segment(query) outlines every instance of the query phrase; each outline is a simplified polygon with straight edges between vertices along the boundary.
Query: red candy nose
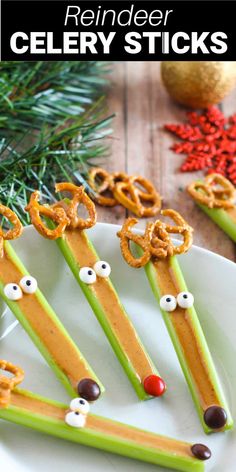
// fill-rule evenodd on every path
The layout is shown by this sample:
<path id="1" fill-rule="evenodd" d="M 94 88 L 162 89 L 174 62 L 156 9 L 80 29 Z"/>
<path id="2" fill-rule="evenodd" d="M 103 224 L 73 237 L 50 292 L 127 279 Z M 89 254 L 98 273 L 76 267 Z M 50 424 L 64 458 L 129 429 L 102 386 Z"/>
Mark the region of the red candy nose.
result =
<path id="1" fill-rule="evenodd" d="M 151 375 L 147 377 L 146 377 L 143 384 L 145 392 L 150 395 L 153 396 L 158 397 L 164 394 L 166 390 L 166 385 L 163 379 L 160 377 L 156 375 Z"/>

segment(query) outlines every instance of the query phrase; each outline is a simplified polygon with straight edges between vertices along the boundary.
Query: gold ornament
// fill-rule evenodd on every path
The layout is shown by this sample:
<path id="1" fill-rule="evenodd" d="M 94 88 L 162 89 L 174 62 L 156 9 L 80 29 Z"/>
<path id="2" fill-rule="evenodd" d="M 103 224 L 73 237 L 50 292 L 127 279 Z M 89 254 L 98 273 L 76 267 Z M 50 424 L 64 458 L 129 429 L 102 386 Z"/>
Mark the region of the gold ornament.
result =
<path id="1" fill-rule="evenodd" d="M 233 89 L 236 84 L 236 62 L 224 62 L 220 61 L 210 62 L 211 61 L 198 62 L 200 61 L 192 62 L 193 61 L 185 62 L 166 61 L 161 63 L 161 71 L 162 79 L 167 90 L 172 98 L 181 104 L 194 108 L 204 108 L 218 103 Z"/>

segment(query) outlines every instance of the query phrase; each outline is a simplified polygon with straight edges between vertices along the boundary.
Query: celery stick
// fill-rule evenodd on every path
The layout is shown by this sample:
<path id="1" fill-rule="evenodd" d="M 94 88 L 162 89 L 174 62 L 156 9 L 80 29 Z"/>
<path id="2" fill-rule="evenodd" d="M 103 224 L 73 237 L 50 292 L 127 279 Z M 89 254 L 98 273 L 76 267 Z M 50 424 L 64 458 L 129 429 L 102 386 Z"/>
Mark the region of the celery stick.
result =
<path id="1" fill-rule="evenodd" d="M 102 303 L 98 298 L 90 285 L 88 285 L 82 282 L 79 276 L 80 267 L 78 262 L 75 257 L 75 255 L 66 240 L 66 234 L 64 234 L 63 238 L 58 238 L 56 241 L 70 268 L 81 288 L 84 294 L 92 308 L 110 343 L 117 357 L 124 369 L 138 396 L 142 400 L 152 398 L 144 389 L 142 381 L 137 374 L 136 370 L 120 343 L 115 331 L 109 321 L 105 310 Z M 139 354 L 146 356 L 150 365 L 150 375 L 154 374 L 159 377 L 158 371 L 149 357 L 136 332 L 134 330 L 133 338 L 138 342 L 137 349 L 139 349 Z M 127 320 L 128 316 L 123 306 L 122 306 L 114 287 L 109 279 L 107 279 L 110 291 L 115 297 L 121 311 L 121 315 Z M 87 244 L 92 256 L 97 260 L 99 259 L 91 242 L 83 231 L 83 235 L 86 239 Z M 78 229 L 78 236 L 80 233 Z"/>
<path id="2" fill-rule="evenodd" d="M 74 372 L 69 372 L 70 368 L 66 366 L 62 369 L 54 357 L 50 349 L 50 344 L 45 342 L 33 328 L 27 318 L 27 314 L 22 310 L 18 301 L 9 300 L 4 293 L 4 281 L 0 278 L 0 295 L 4 300 L 30 337 L 58 378 L 65 387 L 69 394 L 73 397 L 77 391 L 75 383 L 71 378 Z M 35 302 L 38 304 L 45 314 L 50 320 L 56 330 L 60 330 L 64 340 L 69 349 L 72 349 L 74 358 L 75 358 L 79 369 L 80 364 L 86 368 L 88 374 L 87 376 L 97 382 L 103 392 L 104 388 L 87 362 L 75 344 L 51 307 L 39 289 L 38 288 L 34 295 L 22 295 L 29 297 L 35 296 L 36 298 Z M 7 240 L 4 244 L 4 252 L 6 256 L 14 265 L 17 277 L 19 277 L 19 282 L 23 275 L 30 275 Z M 81 380 L 79 377 L 78 382 Z"/>
<path id="3" fill-rule="evenodd" d="M 205 205 L 201 204 L 200 203 L 196 201 L 197 205 L 219 226 L 235 243 L 236 241 L 236 222 L 231 218 L 229 213 L 225 210 L 223 209 L 213 208 L 209 208 Z"/>
<path id="4" fill-rule="evenodd" d="M 20 407 L 18 403 L 14 404 L 14 395 L 12 395 L 12 400 L 9 406 L 4 409 L 0 409 L 0 418 L 59 438 L 113 453 L 184 472 L 204 472 L 204 462 L 194 457 L 191 451 L 191 444 L 175 440 L 149 432 L 105 418 L 90 414 L 89 415 L 88 425 L 79 429 L 68 426 L 64 420 L 64 412 L 68 411 L 68 406 L 42 397 L 23 390 L 17 389 L 15 391 L 18 396 L 22 395 L 28 398 L 29 406 Z M 55 414 L 47 414 L 47 407 L 49 406 L 56 410 Z M 37 402 L 42 405 L 37 413 Z M 30 408 L 30 401 L 34 401 L 34 407 Z M 168 447 L 163 445 L 163 440 L 168 442 Z M 118 434 L 116 428 L 122 429 Z M 136 434 L 141 435 L 138 440 Z"/>
<path id="5" fill-rule="evenodd" d="M 217 373 L 203 332 L 194 307 L 186 309 L 188 318 L 190 319 L 194 332 L 199 344 L 202 356 L 204 360 L 204 364 L 207 368 L 209 379 L 215 391 L 219 401 L 219 405 L 226 411 L 227 417 L 227 422 L 223 429 L 225 430 L 232 429 L 233 425 L 233 420 L 223 393 Z M 162 315 L 174 346 L 180 363 L 187 382 L 191 393 L 204 430 L 207 433 L 215 431 L 207 426 L 204 421 L 204 410 L 201 404 L 197 386 L 193 379 L 190 366 L 181 345 L 181 341 L 178 337 L 175 330 L 174 324 L 172 323 L 170 314 L 162 310 Z M 178 287 L 179 291 L 188 291 L 183 275 L 177 260 L 176 256 L 172 256 L 169 260 L 172 275 L 176 282 L 176 287 Z M 146 274 L 154 294 L 159 304 L 162 295 L 158 284 L 156 268 L 152 262 L 149 262 L 145 267 Z"/>
<path id="6" fill-rule="evenodd" d="M 230 237 L 235 243 L 236 241 L 236 221 L 231 217 L 230 212 L 231 209 L 228 210 L 223 208 L 210 208 L 205 204 L 202 203 L 193 197 L 193 196 L 189 191 L 189 194 L 194 201 L 199 207 L 203 211 Z M 205 182 L 198 181 L 197 183 L 202 184 Z M 201 193 L 201 191 L 199 188 L 199 192 Z M 233 207 L 233 210 L 235 210 L 235 207 Z M 187 190 L 188 192 L 188 187 Z"/>

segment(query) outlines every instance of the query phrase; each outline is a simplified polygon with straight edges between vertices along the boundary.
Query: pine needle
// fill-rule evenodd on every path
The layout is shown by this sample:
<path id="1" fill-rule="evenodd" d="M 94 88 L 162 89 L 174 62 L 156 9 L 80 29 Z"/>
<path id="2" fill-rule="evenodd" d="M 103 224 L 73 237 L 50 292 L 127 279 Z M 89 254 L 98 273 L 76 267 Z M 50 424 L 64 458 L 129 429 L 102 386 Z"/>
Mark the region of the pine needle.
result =
<path id="1" fill-rule="evenodd" d="M 19 216 L 24 224 L 29 224 L 28 216 L 24 210 L 31 192 L 36 189 L 40 190 L 44 199 L 49 202 L 53 201 L 54 187 L 55 181 L 69 180 L 81 183 L 85 181 L 88 168 L 94 158 L 107 155 L 107 147 L 102 141 L 111 131 L 110 126 L 112 117 L 104 118 L 105 112 L 103 89 L 107 82 L 105 78 L 109 66 L 105 63 L 91 62 L 1 62 L 0 67 L 0 199 L 2 204 L 10 206 Z"/>

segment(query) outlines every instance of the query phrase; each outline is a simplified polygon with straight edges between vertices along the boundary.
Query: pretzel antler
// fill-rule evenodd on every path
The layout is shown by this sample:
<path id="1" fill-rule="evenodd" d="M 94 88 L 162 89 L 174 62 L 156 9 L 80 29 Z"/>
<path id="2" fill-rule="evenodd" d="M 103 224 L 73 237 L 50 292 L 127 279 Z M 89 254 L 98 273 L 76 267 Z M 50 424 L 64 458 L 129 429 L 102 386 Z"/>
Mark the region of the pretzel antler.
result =
<path id="1" fill-rule="evenodd" d="M 150 252 L 153 257 L 162 259 L 173 255 L 173 245 L 170 237 L 168 232 L 163 224 L 163 222 L 159 220 L 157 220 L 154 224 L 153 230 L 153 234 L 150 243 Z"/>
<path id="2" fill-rule="evenodd" d="M 95 206 L 93 202 L 85 192 L 83 186 L 77 186 L 69 182 L 55 184 L 55 192 L 61 192 L 65 191 L 70 193 L 73 196 L 68 205 L 65 205 L 65 209 L 69 222 L 67 226 L 72 229 L 78 228 L 79 229 L 86 229 L 92 227 L 96 222 L 96 218 L 97 218 Z M 80 218 L 78 215 L 78 209 L 79 205 L 83 205 L 86 209 L 88 213 L 88 218 L 86 219 Z M 58 202 L 56 206 L 60 206 L 60 202 Z"/>
<path id="3" fill-rule="evenodd" d="M 7 377 L 1 374 L 0 375 L 0 408 L 5 408 L 9 405 L 10 401 L 11 392 L 16 386 L 17 385 L 23 381 L 24 377 L 24 371 L 20 368 L 5 360 L 0 360 L 0 369 L 1 369 L 14 375 L 12 376 L 14 377 Z"/>
<path id="4" fill-rule="evenodd" d="M 187 252 L 192 243 L 192 234 L 193 230 L 186 222 L 178 212 L 170 209 L 162 211 L 162 215 L 169 217 L 177 224 L 175 225 L 171 225 L 159 220 L 154 223 L 147 223 L 145 232 L 143 236 L 136 234 L 131 231 L 132 227 L 138 222 L 135 218 L 128 218 L 123 225 L 122 229 L 117 234 L 120 239 L 121 252 L 124 258 L 129 265 L 133 267 L 139 268 L 146 265 L 151 258 L 163 259 L 170 256 Z M 143 253 L 139 258 L 135 258 L 130 249 L 130 241 L 134 242 L 142 249 Z M 173 234 L 175 233 L 183 235 L 183 243 L 179 246 L 175 246 L 172 241 L 169 234 Z"/>
<path id="5" fill-rule="evenodd" d="M 31 219 L 32 223 L 36 228 L 41 235 L 49 239 L 54 240 L 62 236 L 65 229 L 69 222 L 65 210 L 61 207 L 52 207 L 39 204 L 40 192 L 36 191 L 31 195 L 29 203 L 25 209 L 29 212 Z M 41 215 L 51 220 L 58 225 L 55 227 L 57 228 L 51 229 L 45 224 L 41 218 Z"/>
<path id="6" fill-rule="evenodd" d="M 206 176 L 204 182 L 195 181 L 190 184 L 187 188 L 189 194 L 197 201 L 211 208 L 223 208 L 225 209 L 234 207 L 235 193 L 235 188 L 228 179 L 223 176 L 219 174 L 211 174 Z"/>
<path id="7" fill-rule="evenodd" d="M 193 240 L 192 236 L 193 232 L 193 229 L 184 219 L 178 212 L 172 209 L 161 210 L 161 215 L 171 218 L 176 224 L 175 226 L 164 223 L 163 224 L 167 232 L 173 234 L 181 234 L 183 238 L 183 242 L 180 246 L 176 246 L 171 243 L 173 250 L 173 255 L 184 253 L 186 253 L 191 246 Z"/>
<path id="8" fill-rule="evenodd" d="M 151 255 L 149 247 L 151 235 L 153 227 L 152 223 L 147 224 L 145 232 L 143 236 L 132 232 L 131 230 L 135 224 L 139 221 L 135 218 L 128 218 L 124 223 L 123 227 L 117 234 L 120 239 L 121 251 L 126 262 L 133 267 L 139 268 L 147 264 L 150 259 Z M 132 253 L 130 247 L 130 241 L 132 241 L 136 244 L 142 249 L 143 253 L 140 258 L 135 258 Z"/>
<path id="9" fill-rule="evenodd" d="M 7 219 L 13 226 L 13 227 L 6 231 L 5 232 L 1 226 L 0 229 L 0 257 L 4 256 L 3 255 L 3 244 L 4 240 L 11 240 L 15 239 L 21 235 L 22 233 L 23 227 L 17 215 L 9 208 L 1 204 L 0 205 L 0 215 L 1 215 Z"/>
<path id="10" fill-rule="evenodd" d="M 41 205 L 39 202 L 40 195 L 39 191 L 36 191 L 31 195 L 29 203 L 26 208 L 30 215 L 32 223 L 41 235 L 49 239 L 56 239 L 62 236 L 66 228 L 76 229 L 74 228 L 83 229 L 89 228 L 96 223 L 96 212 L 94 204 L 84 190 L 83 186 L 77 186 L 69 182 L 64 183 L 59 183 L 55 185 L 56 192 L 61 192 L 65 191 L 70 193 L 72 197 L 67 204 L 67 200 L 62 200 L 51 206 Z M 86 209 L 88 213 L 88 218 L 84 219 L 78 216 L 78 205 L 83 205 Z M 56 228 L 50 229 L 44 222 L 41 217 L 41 215 L 57 224 Z"/>

